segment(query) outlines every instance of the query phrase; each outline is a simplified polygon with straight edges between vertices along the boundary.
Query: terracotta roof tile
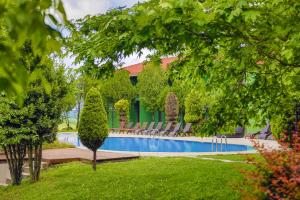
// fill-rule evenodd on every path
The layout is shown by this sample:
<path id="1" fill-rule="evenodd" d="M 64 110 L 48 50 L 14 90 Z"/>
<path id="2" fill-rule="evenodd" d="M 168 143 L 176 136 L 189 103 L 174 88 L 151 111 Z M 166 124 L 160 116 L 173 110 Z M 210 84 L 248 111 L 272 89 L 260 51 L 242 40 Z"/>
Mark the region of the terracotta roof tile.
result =
<path id="1" fill-rule="evenodd" d="M 136 76 L 143 70 L 144 64 L 142 63 L 137 63 L 139 64 L 135 64 L 133 65 L 127 66 L 121 69 L 128 71 L 130 74 L 130 76 Z M 167 58 L 163 58 L 161 59 L 162 65 L 162 67 L 165 71 L 167 68 L 169 63 L 170 63 L 176 60 L 178 58 L 176 57 L 171 57 Z"/>

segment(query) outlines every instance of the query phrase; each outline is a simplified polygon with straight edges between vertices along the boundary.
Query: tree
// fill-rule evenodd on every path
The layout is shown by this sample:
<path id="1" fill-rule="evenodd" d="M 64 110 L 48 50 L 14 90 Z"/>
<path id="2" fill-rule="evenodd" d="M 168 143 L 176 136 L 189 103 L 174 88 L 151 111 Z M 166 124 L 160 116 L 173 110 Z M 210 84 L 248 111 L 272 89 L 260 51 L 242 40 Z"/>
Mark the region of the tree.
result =
<path id="1" fill-rule="evenodd" d="M 215 120 L 217 118 L 217 114 L 214 112 L 218 112 L 218 101 L 222 93 L 218 90 L 214 90 L 210 91 L 208 90 L 204 80 L 201 79 L 194 83 L 194 85 L 191 90 L 188 94 L 185 100 L 185 114 L 184 118 L 186 122 L 195 123 L 194 129 L 199 133 L 207 135 L 215 134 L 217 129 L 221 130 L 220 127 L 227 128 L 229 127 L 225 127 L 223 123 L 222 125 L 220 120 L 213 121 L 213 125 L 208 122 L 212 116 L 216 114 L 216 118 L 212 118 Z"/>
<path id="2" fill-rule="evenodd" d="M 65 90 L 66 94 L 64 98 L 62 99 L 63 109 L 62 118 L 65 122 L 67 126 L 66 128 L 67 130 L 71 130 L 73 129 L 70 125 L 70 121 L 69 112 L 76 107 L 76 97 L 77 93 L 76 82 L 76 74 L 75 74 L 73 69 L 65 69 L 65 77 L 67 85 L 66 86 Z M 63 64 L 62 66 L 60 63 L 54 63 L 54 64 L 65 68 Z"/>
<path id="3" fill-rule="evenodd" d="M 64 99 L 67 95 L 68 89 L 68 84 L 64 72 L 64 68 L 59 66 L 54 66 L 50 58 L 44 63 L 41 56 L 35 54 L 35 53 L 31 47 L 31 42 L 26 42 L 21 51 L 21 62 L 27 71 L 28 77 L 30 77 L 27 83 L 23 100 L 23 107 L 29 109 L 31 113 L 27 118 L 31 121 L 30 134 L 30 138 L 28 142 L 28 155 L 29 169 L 31 177 L 31 181 L 34 182 L 39 180 L 42 155 L 42 146 L 44 141 L 52 141 L 55 139 L 58 125 L 61 121 L 62 113 L 64 109 Z"/>
<path id="4" fill-rule="evenodd" d="M 177 96 L 172 92 L 169 92 L 167 96 L 166 95 L 165 105 L 166 121 L 170 122 L 174 122 L 172 123 L 174 126 L 175 122 L 177 122 L 179 113 L 179 104 Z"/>
<path id="5" fill-rule="evenodd" d="M 28 108 L 22 108 L 17 104 L 15 99 L 10 98 L 2 94 L 0 96 L 0 145 L 4 150 L 8 163 L 11 179 L 13 185 L 18 185 L 21 183 L 24 160 L 26 153 L 26 146 L 29 138 L 30 128 L 30 121 L 28 120 L 28 116 L 29 112 Z"/>
<path id="6" fill-rule="evenodd" d="M 68 95 L 63 99 L 64 109 L 63 114 L 63 118 L 64 118 L 67 125 L 67 129 L 70 130 L 73 128 L 70 126 L 69 113 L 76 105 L 76 99 L 74 93 L 74 91 L 70 91 L 69 89 Z"/>
<path id="7" fill-rule="evenodd" d="M 76 100 L 77 114 L 77 118 L 76 129 L 78 129 L 79 125 L 81 111 L 82 105 L 84 101 L 89 90 L 93 87 L 95 87 L 99 89 L 102 88 L 102 83 L 100 79 L 97 79 L 93 77 L 89 76 L 82 71 L 81 71 L 76 75 L 78 75 L 75 81 L 74 80 L 75 88 L 74 93 Z"/>
<path id="8" fill-rule="evenodd" d="M 299 40 L 299 17 L 298 13 L 299 1 L 282 1 L 272 0 L 261 3 L 254 1 L 247 1 L 223 0 L 213 1 L 209 0 L 203 1 L 185 0 L 181 1 L 173 0 L 167 0 L 161 1 L 154 0 L 143 3 L 139 3 L 131 8 L 114 10 L 102 15 L 86 18 L 77 22 L 81 27 L 74 38 L 75 43 L 73 51 L 78 54 L 78 59 L 90 58 L 90 60 L 99 59 L 105 64 L 118 62 L 124 57 L 146 48 L 155 52 L 158 56 L 165 55 L 178 55 L 177 67 L 178 75 L 191 75 L 188 79 L 192 81 L 196 79 L 205 79 L 207 86 L 206 90 L 222 90 L 217 104 L 206 123 L 210 123 L 211 131 L 216 131 L 215 125 L 220 124 L 219 129 L 230 124 L 245 125 L 249 123 L 249 119 L 255 119 L 262 124 L 267 119 L 271 119 L 281 113 L 291 113 L 296 103 L 300 101 L 299 88 L 300 61 Z"/>
<path id="9" fill-rule="evenodd" d="M 32 40 L 32 47 L 36 52 L 40 52 L 40 54 L 47 55 L 51 52 L 60 50 L 60 43 L 58 39 L 62 37 L 58 31 L 63 23 L 67 22 L 65 13 L 62 1 L 42 0 L 44 1 L 34 0 L 26 0 L 24 1 L 0 1 L 0 8 L 1 9 L 0 16 L 1 20 L 0 25 L 0 58 L 1 62 L 0 67 L 0 91 L 4 90 L 9 94 L 21 94 L 26 84 L 27 74 L 25 69 L 19 61 L 19 53 L 18 49 L 28 40 Z"/>
<path id="10" fill-rule="evenodd" d="M 107 115 L 102 102 L 102 98 L 100 92 L 95 88 L 91 88 L 87 94 L 87 95 L 80 119 L 79 127 L 78 131 L 79 137 L 84 146 L 90 149 L 93 153 L 93 169 L 96 170 L 96 157 L 97 149 L 103 144 L 105 140 L 108 135 L 108 124 Z"/>
<path id="11" fill-rule="evenodd" d="M 163 105 L 161 103 L 160 99 L 158 98 L 166 86 L 167 84 L 163 71 L 159 63 L 155 62 L 157 63 L 147 63 L 143 70 L 138 76 L 138 80 L 137 87 L 138 88 L 139 98 L 141 102 L 145 106 L 148 111 L 152 113 L 152 120 L 154 120 L 154 113 L 159 110 L 162 109 Z"/>
<path id="12" fill-rule="evenodd" d="M 128 72 L 124 70 L 119 70 L 114 73 L 113 76 L 104 81 L 103 85 L 101 88 L 101 93 L 107 102 L 111 103 L 113 104 L 122 99 L 127 99 L 130 103 L 137 96 L 135 87 L 132 84 L 130 80 L 129 72 Z"/>
<path id="13" fill-rule="evenodd" d="M 118 101 L 114 104 L 115 111 L 116 110 L 119 115 L 119 118 L 120 124 L 124 123 L 124 124 L 128 122 L 129 114 L 130 104 L 129 106 L 129 101 L 125 99 L 122 99 Z"/>

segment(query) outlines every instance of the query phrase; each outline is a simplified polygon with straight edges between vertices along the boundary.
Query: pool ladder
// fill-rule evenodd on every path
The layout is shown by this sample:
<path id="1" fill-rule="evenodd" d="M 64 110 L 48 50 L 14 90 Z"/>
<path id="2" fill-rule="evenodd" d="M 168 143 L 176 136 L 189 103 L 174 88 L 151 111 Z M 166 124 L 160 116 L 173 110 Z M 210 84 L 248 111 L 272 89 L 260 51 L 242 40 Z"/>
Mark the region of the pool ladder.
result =
<path id="1" fill-rule="evenodd" d="M 212 152 L 218 152 L 218 143 L 219 145 L 218 141 L 218 137 L 216 136 L 215 135 L 212 139 Z M 220 138 L 220 145 L 221 143 L 220 147 L 220 151 L 223 152 L 223 140 L 224 138 L 225 151 L 227 151 L 227 137 L 224 135 L 223 134 Z M 214 149 L 214 145 L 215 143 L 215 147 Z"/>

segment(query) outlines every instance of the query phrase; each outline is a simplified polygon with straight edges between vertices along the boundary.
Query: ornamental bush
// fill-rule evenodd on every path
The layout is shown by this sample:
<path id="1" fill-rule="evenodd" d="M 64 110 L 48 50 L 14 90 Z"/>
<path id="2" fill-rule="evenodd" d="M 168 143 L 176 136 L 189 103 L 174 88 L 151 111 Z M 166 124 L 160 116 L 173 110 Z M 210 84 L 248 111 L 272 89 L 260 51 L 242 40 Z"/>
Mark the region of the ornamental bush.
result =
<path id="1" fill-rule="evenodd" d="M 174 122 L 172 123 L 174 126 L 175 122 L 177 122 L 179 113 L 179 102 L 177 97 L 174 92 L 169 92 L 166 97 L 165 103 L 165 107 L 166 119 L 168 122 Z"/>
<path id="2" fill-rule="evenodd" d="M 187 97 L 185 101 L 185 113 L 186 111 L 184 118 L 186 122 L 197 123 L 201 121 L 204 111 L 204 107 L 202 98 L 203 98 L 200 93 L 195 90 L 192 90 Z"/>
<path id="3" fill-rule="evenodd" d="M 246 191 L 244 192 L 247 199 L 259 199 L 292 200 L 300 199 L 300 137 L 299 132 L 295 131 L 291 133 L 291 135 L 286 132 L 282 138 L 278 140 L 281 148 L 274 150 L 270 151 L 269 149 L 255 142 L 255 146 L 264 160 L 249 159 L 250 163 L 251 163 L 255 166 L 255 170 L 253 170 L 246 172 L 248 175 L 250 184 L 254 186 L 255 190 L 250 192 Z"/>
<path id="4" fill-rule="evenodd" d="M 107 114 L 103 105 L 103 104 L 100 92 L 95 88 L 91 88 L 87 94 L 82 112 L 80 119 L 78 132 L 80 140 L 81 140 L 82 144 L 92 151 L 93 151 L 93 169 L 96 170 L 96 153 L 98 148 L 103 144 L 105 140 L 108 135 L 108 125 Z"/>
<path id="5" fill-rule="evenodd" d="M 122 99 L 120 100 L 114 104 L 114 107 L 116 111 L 119 116 L 120 124 L 122 123 L 126 123 L 128 121 L 129 115 L 129 101 L 125 99 Z"/>
<path id="6" fill-rule="evenodd" d="M 30 130 L 29 126 L 30 122 L 28 120 L 28 114 L 31 112 L 26 108 L 22 108 L 16 103 L 15 99 L 3 96 L 0 92 L 0 147 L 5 153 L 10 172 L 12 185 L 17 185 L 21 184 L 22 178 L 22 173 L 24 161 L 26 154 L 26 146 L 28 142 Z"/>

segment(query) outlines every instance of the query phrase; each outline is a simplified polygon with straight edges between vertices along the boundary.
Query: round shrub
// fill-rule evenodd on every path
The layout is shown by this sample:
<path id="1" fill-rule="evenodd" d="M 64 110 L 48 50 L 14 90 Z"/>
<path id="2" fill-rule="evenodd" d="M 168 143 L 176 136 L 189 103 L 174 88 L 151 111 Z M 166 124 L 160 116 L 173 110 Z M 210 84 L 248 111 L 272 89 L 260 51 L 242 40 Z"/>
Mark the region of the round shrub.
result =
<path id="1" fill-rule="evenodd" d="M 101 96 L 99 91 L 95 88 L 91 88 L 87 94 L 82 112 L 80 119 L 78 131 L 79 137 L 83 145 L 89 149 L 93 151 L 93 169 L 96 170 L 96 153 L 98 148 L 103 144 L 105 140 L 108 135 L 108 125 L 107 114 L 104 108 Z"/>
<path id="2" fill-rule="evenodd" d="M 185 101 L 185 113 L 186 111 L 184 118 L 186 122 L 197 123 L 201 121 L 204 111 L 203 98 L 200 93 L 195 90 L 192 90 L 188 95 Z"/>

